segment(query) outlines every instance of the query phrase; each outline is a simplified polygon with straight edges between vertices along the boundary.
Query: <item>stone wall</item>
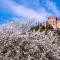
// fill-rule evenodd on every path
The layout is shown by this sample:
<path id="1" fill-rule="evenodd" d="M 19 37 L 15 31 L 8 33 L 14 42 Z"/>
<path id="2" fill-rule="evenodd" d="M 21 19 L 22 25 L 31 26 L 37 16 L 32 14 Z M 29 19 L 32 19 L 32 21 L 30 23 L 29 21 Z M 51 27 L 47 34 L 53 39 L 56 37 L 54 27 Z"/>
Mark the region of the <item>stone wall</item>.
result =
<path id="1" fill-rule="evenodd" d="M 60 20 L 57 20 L 57 28 L 60 28 Z"/>
<path id="2" fill-rule="evenodd" d="M 48 22 L 55 30 L 57 27 L 57 18 L 53 16 L 51 16 L 48 18 Z"/>
<path id="3" fill-rule="evenodd" d="M 48 22 L 54 29 L 59 28 L 60 28 L 60 20 L 57 19 L 57 17 L 51 16 L 48 18 Z"/>

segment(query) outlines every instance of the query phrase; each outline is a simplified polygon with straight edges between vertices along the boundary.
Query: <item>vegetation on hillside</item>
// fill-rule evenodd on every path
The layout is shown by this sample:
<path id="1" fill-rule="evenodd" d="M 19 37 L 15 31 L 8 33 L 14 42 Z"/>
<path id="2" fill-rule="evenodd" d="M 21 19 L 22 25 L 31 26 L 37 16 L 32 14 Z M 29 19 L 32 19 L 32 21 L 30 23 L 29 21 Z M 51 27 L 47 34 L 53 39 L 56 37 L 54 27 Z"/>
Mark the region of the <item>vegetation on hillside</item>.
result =
<path id="1" fill-rule="evenodd" d="M 36 32 L 38 33 L 34 32 L 28 32 L 30 33 L 26 32 L 25 33 L 18 31 L 19 32 L 15 31 L 17 32 L 14 31 L 14 32 L 11 30 L 11 32 L 6 33 L 5 31 L 3 35 L 1 31 L 0 36 L 0 60 L 58 60 L 59 59 L 60 60 L 59 57 L 60 57 L 59 53 L 60 55 L 59 51 L 60 52 L 58 48 L 58 46 L 59 46 L 60 46 L 59 43 L 58 39 L 55 34 L 55 36 L 52 34 L 55 32 L 51 31 L 48 31 L 47 35 L 45 35 L 45 32 Z M 56 42 L 57 40 L 58 42 Z M 58 45 L 57 47 L 56 45 L 57 45 Z"/>
<path id="2" fill-rule="evenodd" d="M 39 26 L 33 26 L 33 28 L 32 26 L 30 30 L 32 30 L 33 32 L 33 30 L 37 31 L 39 28 Z"/>
<path id="3" fill-rule="evenodd" d="M 59 36 L 60 34 L 60 29 L 58 29 L 55 31 Z"/>
<path id="4" fill-rule="evenodd" d="M 45 31 L 52 30 L 54 28 L 52 26 L 47 23 L 46 24 L 46 28 L 43 24 L 43 27 L 42 24 L 39 24 L 36 26 L 31 27 L 30 31 L 31 29 L 32 31 L 35 30 L 35 31 L 40 30 L 40 32 L 44 31 L 45 29 Z"/>
<path id="5" fill-rule="evenodd" d="M 46 29 L 48 30 L 52 30 L 54 28 L 48 23 L 46 23 Z"/>
<path id="6" fill-rule="evenodd" d="M 31 26 L 31 30 L 36 30 L 34 31 L 40 30 L 44 32 L 38 32 L 40 31 L 36 32 L 26 32 L 28 31 L 24 32 L 23 32 L 19 30 L 17 32 L 17 30 L 13 28 L 13 31 L 12 29 L 8 30 L 10 29 L 5 29 L 9 31 L 4 32 L 6 31 L 4 29 L 3 32 L 0 32 L 0 60 L 60 60 L 60 49 L 59 51 L 60 45 L 60 39 L 57 38 L 58 34 L 57 36 L 54 32 L 56 31 L 51 31 L 52 27 L 51 26 L 47 24 L 46 28 L 44 25 L 43 27 L 41 23 L 40 25 L 39 25 L 32 27 Z M 59 33 L 60 30 L 56 30 L 59 34 L 60 32 Z"/>

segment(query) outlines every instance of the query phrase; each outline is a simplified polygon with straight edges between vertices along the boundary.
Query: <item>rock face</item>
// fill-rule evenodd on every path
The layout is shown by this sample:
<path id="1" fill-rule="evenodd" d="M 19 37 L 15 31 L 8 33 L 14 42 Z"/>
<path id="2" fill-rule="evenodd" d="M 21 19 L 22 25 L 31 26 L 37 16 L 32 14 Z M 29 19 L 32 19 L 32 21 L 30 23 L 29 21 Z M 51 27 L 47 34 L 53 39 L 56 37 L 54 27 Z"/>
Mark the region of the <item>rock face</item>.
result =
<path id="1" fill-rule="evenodd" d="M 58 35 L 56 35 L 55 31 L 50 31 L 50 30 L 46 33 L 45 31 L 41 32 L 37 31 L 38 32 L 32 31 L 34 32 L 31 31 L 27 32 L 29 31 L 25 32 L 15 31 L 16 32 L 13 31 L 0 33 L 0 60 L 60 60 L 60 42 L 58 38 Z"/>

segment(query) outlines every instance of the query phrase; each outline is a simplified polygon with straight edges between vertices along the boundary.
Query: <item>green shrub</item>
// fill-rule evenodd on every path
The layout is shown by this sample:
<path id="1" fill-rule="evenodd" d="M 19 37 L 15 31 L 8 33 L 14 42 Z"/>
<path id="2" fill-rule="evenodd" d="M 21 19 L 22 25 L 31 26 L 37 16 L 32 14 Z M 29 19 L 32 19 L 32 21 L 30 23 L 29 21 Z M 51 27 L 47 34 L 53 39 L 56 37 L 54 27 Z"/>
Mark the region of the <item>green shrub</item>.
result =
<path id="1" fill-rule="evenodd" d="M 33 30 L 37 31 L 40 27 L 40 32 L 45 31 L 43 30 L 49 31 L 47 30 L 52 30 L 53 28 L 51 25 L 46 22 L 46 28 L 43 24 L 43 27 L 42 24 L 38 24 L 37 26 L 30 27 L 32 28 L 30 30 L 34 31 Z"/>
<path id="2" fill-rule="evenodd" d="M 59 36 L 60 34 L 60 29 L 58 29 L 55 31 Z"/>
<path id="3" fill-rule="evenodd" d="M 48 31 L 46 28 L 45 33 L 46 36 L 48 32 Z"/>
<path id="4" fill-rule="evenodd" d="M 44 26 L 41 26 L 40 32 L 45 31 L 47 33 L 48 30 L 52 30 L 54 28 L 49 24 L 47 23 L 49 22 L 46 22 L 46 26 L 42 25 Z"/>
<path id="5" fill-rule="evenodd" d="M 52 30 L 54 28 L 48 23 L 46 23 L 46 29 L 48 30 Z"/>
<path id="6" fill-rule="evenodd" d="M 33 28 L 32 26 L 30 30 L 32 30 L 33 32 L 33 30 L 37 31 L 39 28 L 39 26 L 33 26 Z"/>
<path id="7" fill-rule="evenodd" d="M 45 30 L 45 26 L 41 26 L 40 31 L 41 32 L 43 32 Z"/>

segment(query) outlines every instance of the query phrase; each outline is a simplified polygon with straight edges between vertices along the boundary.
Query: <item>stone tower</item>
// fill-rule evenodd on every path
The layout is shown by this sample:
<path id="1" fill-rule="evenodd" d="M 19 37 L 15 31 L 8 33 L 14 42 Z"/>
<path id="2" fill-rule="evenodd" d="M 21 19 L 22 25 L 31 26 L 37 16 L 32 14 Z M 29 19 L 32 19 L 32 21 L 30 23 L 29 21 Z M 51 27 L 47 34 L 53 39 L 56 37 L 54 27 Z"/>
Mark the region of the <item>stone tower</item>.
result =
<path id="1" fill-rule="evenodd" d="M 57 27 L 57 17 L 53 16 L 51 16 L 48 18 L 48 22 L 55 30 Z"/>

